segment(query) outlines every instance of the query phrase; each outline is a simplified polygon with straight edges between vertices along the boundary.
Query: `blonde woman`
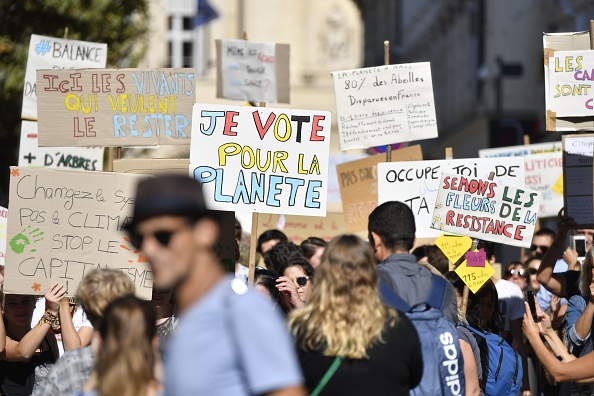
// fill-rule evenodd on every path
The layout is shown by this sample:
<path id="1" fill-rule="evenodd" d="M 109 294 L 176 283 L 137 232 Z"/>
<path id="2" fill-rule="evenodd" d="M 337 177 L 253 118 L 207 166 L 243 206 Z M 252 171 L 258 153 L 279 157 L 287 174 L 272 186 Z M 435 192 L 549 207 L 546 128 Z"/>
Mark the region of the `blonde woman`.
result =
<path id="1" fill-rule="evenodd" d="M 373 254 L 370 245 L 354 235 L 344 235 L 333 239 L 326 248 L 316 273 L 312 295 L 305 307 L 292 311 L 289 323 L 298 343 L 300 363 L 311 395 L 408 395 L 408 391 L 419 383 L 422 373 L 422 356 L 418 336 L 412 324 L 405 316 L 382 304 L 378 292 L 378 281 Z"/>
<path id="2" fill-rule="evenodd" d="M 99 327 L 100 345 L 94 372 L 84 389 L 84 396 L 149 396 L 158 395 L 162 393 L 161 383 L 160 364 L 156 331 L 156 312 L 150 302 L 144 301 L 132 296 L 118 297 L 107 307 L 104 319 Z"/>

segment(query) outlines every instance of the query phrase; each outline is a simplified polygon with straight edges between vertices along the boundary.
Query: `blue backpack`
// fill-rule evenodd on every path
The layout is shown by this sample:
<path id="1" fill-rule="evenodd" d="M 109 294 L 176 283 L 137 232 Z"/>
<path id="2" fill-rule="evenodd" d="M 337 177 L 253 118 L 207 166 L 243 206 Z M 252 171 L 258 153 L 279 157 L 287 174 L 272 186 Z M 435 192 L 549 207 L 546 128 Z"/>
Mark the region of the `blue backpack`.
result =
<path id="1" fill-rule="evenodd" d="M 473 333 L 479 347 L 480 351 L 483 375 L 480 385 L 486 396 L 497 395 L 518 395 L 521 386 L 523 374 L 522 367 L 522 362 L 519 355 L 503 338 L 496 334 L 489 332 L 480 331 L 468 325 L 463 325 Z"/>
<path id="2" fill-rule="evenodd" d="M 441 277 L 433 275 L 431 288 L 426 302 L 418 304 L 412 307 L 399 296 L 384 282 L 380 281 L 380 295 L 387 304 L 406 314 L 413 324 L 418 334 L 422 348 L 423 366 L 423 373 L 420 384 L 410 391 L 410 395 L 421 396 L 450 396 L 465 395 L 464 365 L 456 327 L 444 317 L 442 310 L 445 300 L 447 288 L 447 281 Z"/>

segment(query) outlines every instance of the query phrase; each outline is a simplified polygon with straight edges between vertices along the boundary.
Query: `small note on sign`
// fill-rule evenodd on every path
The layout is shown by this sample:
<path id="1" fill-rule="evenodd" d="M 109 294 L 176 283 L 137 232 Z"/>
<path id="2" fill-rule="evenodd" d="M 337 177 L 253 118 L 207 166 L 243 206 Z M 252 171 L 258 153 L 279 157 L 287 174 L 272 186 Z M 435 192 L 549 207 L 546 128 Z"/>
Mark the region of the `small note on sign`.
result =
<path id="1" fill-rule="evenodd" d="M 435 241 L 435 245 L 439 247 L 439 248 L 451 262 L 455 264 L 472 246 L 472 239 L 467 236 L 462 236 L 442 233 Z"/>
<path id="2" fill-rule="evenodd" d="M 486 263 L 486 254 L 484 250 L 485 249 L 480 249 L 480 250 L 472 252 L 467 252 L 465 256 L 466 260 L 466 263 L 468 267 L 485 267 Z"/>
<path id="3" fill-rule="evenodd" d="M 458 275 L 469 288 L 475 294 L 489 279 L 495 272 L 493 268 L 489 263 L 485 263 L 485 267 L 472 267 L 468 266 L 465 260 L 455 271 Z"/>

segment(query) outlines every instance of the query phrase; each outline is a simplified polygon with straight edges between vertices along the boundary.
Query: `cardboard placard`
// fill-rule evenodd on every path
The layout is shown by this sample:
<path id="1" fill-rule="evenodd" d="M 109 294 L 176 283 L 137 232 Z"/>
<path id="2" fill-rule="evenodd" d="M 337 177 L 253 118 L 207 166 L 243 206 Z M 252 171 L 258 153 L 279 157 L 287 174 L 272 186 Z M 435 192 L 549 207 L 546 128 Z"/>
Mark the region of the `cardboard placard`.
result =
<path id="1" fill-rule="evenodd" d="M 54 147 L 50 148 L 38 146 L 38 137 L 37 122 L 29 121 L 22 121 L 18 167 L 33 167 L 62 168 L 84 170 L 95 170 L 99 171 L 103 170 L 103 162 L 104 148 L 70 147 Z"/>
<path id="2" fill-rule="evenodd" d="M 580 51 L 561 51 L 549 52 L 548 69 L 548 87 L 546 99 L 546 109 L 554 113 L 560 117 L 573 117 L 594 116 L 594 90 L 591 82 L 594 77 L 590 75 L 594 69 L 594 52 L 588 49 Z"/>
<path id="3" fill-rule="evenodd" d="M 192 109 L 195 100 L 194 69 L 104 69 L 100 70 L 37 70 L 38 119 L 39 125 L 39 146 L 83 146 L 87 147 L 110 146 L 144 146 L 190 144 Z"/>
<path id="4" fill-rule="evenodd" d="M 290 48 L 288 44 L 280 44 L 265 42 L 258 42 L 242 40 L 216 40 L 217 62 L 217 97 L 238 100 L 245 100 L 257 102 L 278 103 L 290 103 L 290 64 L 289 60 Z"/>
<path id="5" fill-rule="evenodd" d="M 299 245 L 304 240 L 310 237 L 318 237 L 327 241 L 339 235 L 347 233 L 347 230 L 344 218 L 341 213 L 327 213 L 325 217 L 317 217 L 271 214 L 261 214 L 258 218 L 258 235 L 269 229 L 278 229 L 287 235 L 289 241 Z"/>
<path id="6" fill-rule="evenodd" d="M 30 42 L 24 84 L 23 97 L 22 118 L 29 120 L 37 120 L 37 104 L 36 71 L 43 69 L 51 69 L 58 70 L 63 69 L 86 68 L 105 68 L 107 59 L 107 44 L 72 40 L 68 40 L 32 34 Z"/>
<path id="7" fill-rule="evenodd" d="M 8 211 L 5 207 L 0 207 L 0 266 L 4 266 L 5 264 L 6 247 L 7 231 Z"/>
<path id="8" fill-rule="evenodd" d="M 582 134 L 580 135 L 566 135 L 562 137 L 563 147 L 563 161 L 564 165 L 563 174 L 563 187 L 565 214 L 573 218 L 577 225 L 586 228 L 594 228 L 593 187 L 593 166 L 594 144 L 594 134 Z"/>
<path id="9" fill-rule="evenodd" d="M 333 75 L 341 150 L 363 148 L 434 138 L 438 137 L 430 66 L 429 62 L 389 65 L 330 73 Z"/>
<path id="10" fill-rule="evenodd" d="M 529 248 L 531 243 L 537 219 L 540 197 L 538 191 L 508 186 L 503 183 L 474 177 L 467 177 L 455 174 L 442 173 L 441 180 L 431 223 L 431 227 L 438 230 L 509 245 Z"/>
<path id="11" fill-rule="evenodd" d="M 385 154 L 378 154 L 361 159 L 337 165 L 336 169 L 338 176 L 344 216 L 349 232 L 367 231 L 368 215 L 378 206 L 378 189 L 377 166 L 380 162 L 385 162 L 386 158 Z M 396 150 L 392 152 L 392 161 L 414 161 L 423 159 L 421 147 L 420 144 Z"/>
<path id="12" fill-rule="evenodd" d="M 539 218 L 548 217 L 556 217 L 559 211 L 563 206 L 563 194 L 557 189 L 553 188 L 562 176 L 563 172 L 562 147 L 562 141 L 554 142 L 499 148 L 478 150 L 480 158 L 495 158 L 515 156 L 525 156 L 525 186 L 541 193 L 541 201 L 539 211 Z"/>
<path id="13" fill-rule="evenodd" d="M 581 32 L 555 33 L 544 33 L 543 38 L 544 57 L 545 97 L 548 98 L 551 94 L 549 77 L 550 73 L 550 69 L 555 67 L 555 63 L 549 63 L 552 56 L 558 51 L 567 51 L 590 50 L 590 31 L 583 31 Z M 594 116 L 580 117 L 567 117 L 559 115 L 554 111 L 547 108 L 546 115 L 546 131 L 590 131 L 594 130 Z"/>
<path id="14" fill-rule="evenodd" d="M 146 258 L 131 245 L 122 228 L 130 222 L 136 184 L 144 176 L 97 172 L 82 172 L 40 168 L 25 168 L 11 167 L 10 195 L 4 292 L 11 294 L 30 294 L 43 295 L 54 281 L 67 285 L 69 296 L 73 296 L 81 280 L 91 269 L 104 268 L 118 269 L 129 275 L 136 287 L 137 295 L 150 300 L 152 289 L 152 272 Z"/>
<path id="15" fill-rule="evenodd" d="M 495 181 L 511 186 L 524 187 L 525 182 L 524 157 L 511 157 L 513 158 L 489 159 L 463 159 L 405 162 L 379 163 L 378 168 L 378 178 L 379 182 L 378 203 L 383 203 L 389 201 L 401 201 L 410 206 L 415 216 L 416 238 L 437 238 L 442 233 L 431 228 L 432 215 L 435 205 L 442 172 L 482 178 L 487 179 L 490 173 L 495 171 Z"/>
<path id="16" fill-rule="evenodd" d="M 326 214 L 329 144 L 331 120 L 331 113 L 324 111 L 195 104 L 194 108 L 190 163 L 190 174 L 202 183 L 207 204 L 215 210 L 245 211 L 250 212 L 322 216 Z"/>
<path id="17" fill-rule="evenodd" d="M 494 268 L 486 261 L 484 267 L 474 267 L 468 266 L 466 260 L 462 264 L 457 267 L 455 271 L 458 275 L 469 288 L 473 293 L 477 293 L 480 288 L 492 277 L 495 272 Z"/>

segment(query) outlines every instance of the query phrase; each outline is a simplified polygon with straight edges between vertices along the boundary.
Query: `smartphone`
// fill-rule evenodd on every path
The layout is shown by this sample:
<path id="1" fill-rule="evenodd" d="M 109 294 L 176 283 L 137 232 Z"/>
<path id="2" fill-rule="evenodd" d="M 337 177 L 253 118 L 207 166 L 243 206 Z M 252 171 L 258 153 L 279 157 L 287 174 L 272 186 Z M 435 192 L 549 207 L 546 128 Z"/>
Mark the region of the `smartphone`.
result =
<path id="1" fill-rule="evenodd" d="M 577 236 L 571 236 L 570 239 L 570 248 L 578 253 L 578 259 L 581 263 L 585 260 L 586 254 L 586 240 L 585 236 L 575 235 Z"/>
<path id="2" fill-rule="evenodd" d="M 530 308 L 531 313 L 534 320 L 537 321 L 537 314 L 535 301 L 534 292 L 532 291 L 527 291 L 525 292 L 526 300 Z"/>

